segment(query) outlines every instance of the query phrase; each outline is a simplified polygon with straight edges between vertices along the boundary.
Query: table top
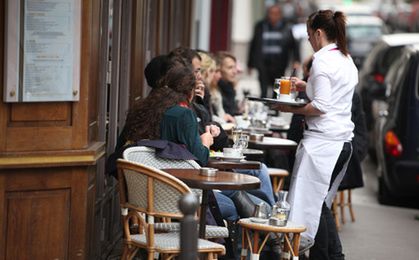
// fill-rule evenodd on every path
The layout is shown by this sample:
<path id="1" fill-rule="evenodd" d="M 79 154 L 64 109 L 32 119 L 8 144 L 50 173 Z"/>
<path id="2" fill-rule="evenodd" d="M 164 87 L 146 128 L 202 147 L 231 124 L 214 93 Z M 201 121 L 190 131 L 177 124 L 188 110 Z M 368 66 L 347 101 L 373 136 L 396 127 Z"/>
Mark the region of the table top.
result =
<path id="1" fill-rule="evenodd" d="M 263 141 L 249 141 L 249 145 L 250 147 L 259 148 L 269 148 L 288 149 L 295 149 L 298 145 L 295 141 L 287 139 L 274 137 L 265 137 L 264 136 Z"/>
<path id="2" fill-rule="evenodd" d="M 239 220 L 239 224 L 244 227 L 256 230 L 282 233 L 280 232 L 287 233 L 299 233 L 303 232 L 307 229 L 304 225 L 298 224 L 293 223 L 290 221 L 287 222 L 286 226 L 279 226 L 269 225 L 269 222 L 267 218 L 266 223 L 260 223 L 254 222 L 249 218 L 243 218 Z"/>
<path id="3" fill-rule="evenodd" d="M 257 161 L 239 160 L 241 161 L 231 161 L 216 159 L 211 158 L 208 162 L 208 167 L 217 168 L 215 169 L 223 170 L 244 169 L 260 169 L 261 165 L 261 163 Z"/>
<path id="4" fill-rule="evenodd" d="M 216 176 L 211 177 L 199 175 L 200 171 L 199 169 L 162 169 L 166 172 L 183 181 L 187 185 L 192 188 L 196 188 L 209 190 L 209 189 L 232 190 L 243 190 L 258 189 L 260 186 L 260 180 L 254 176 L 232 172 L 218 171 Z"/>
<path id="5" fill-rule="evenodd" d="M 243 154 L 246 155 L 263 155 L 264 153 L 264 151 L 259 149 L 255 149 L 247 148 L 245 149 L 243 149 Z"/>

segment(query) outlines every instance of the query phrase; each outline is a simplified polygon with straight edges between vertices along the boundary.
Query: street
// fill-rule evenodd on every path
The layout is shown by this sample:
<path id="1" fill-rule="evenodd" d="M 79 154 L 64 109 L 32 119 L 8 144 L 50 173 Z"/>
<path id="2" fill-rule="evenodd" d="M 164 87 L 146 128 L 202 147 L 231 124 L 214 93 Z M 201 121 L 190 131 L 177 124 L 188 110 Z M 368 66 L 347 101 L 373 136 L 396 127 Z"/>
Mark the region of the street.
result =
<path id="1" fill-rule="evenodd" d="M 419 215 L 419 208 L 413 209 L 400 207 L 380 205 L 377 200 L 377 178 L 375 174 L 375 165 L 367 159 L 363 163 L 365 187 L 353 190 L 352 195 L 352 202 L 354 209 L 356 221 L 350 222 L 349 212 L 346 210 L 346 224 L 342 225 L 339 233 L 341 238 L 346 259 L 351 260 L 375 260 L 398 259 L 412 260 L 419 259 L 419 220 L 415 220 L 415 216 Z"/>

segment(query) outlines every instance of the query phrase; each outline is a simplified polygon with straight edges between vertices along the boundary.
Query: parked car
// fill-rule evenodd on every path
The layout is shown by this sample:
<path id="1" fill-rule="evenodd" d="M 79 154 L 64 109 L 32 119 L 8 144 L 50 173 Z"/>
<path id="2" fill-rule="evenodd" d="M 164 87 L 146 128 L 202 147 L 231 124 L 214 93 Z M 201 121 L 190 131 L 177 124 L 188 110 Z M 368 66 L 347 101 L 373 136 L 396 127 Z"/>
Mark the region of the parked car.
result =
<path id="1" fill-rule="evenodd" d="M 380 116 L 376 126 L 377 130 L 377 138 L 376 147 L 378 166 L 378 179 L 379 187 L 378 198 L 380 203 L 386 203 L 391 202 L 394 198 L 408 196 L 419 196 L 419 44 L 415 45 L 403 47 L 398 59 L 393 63 L 389 70 L 385 82 L 387 83 L 385 100 L 387 109 L 380 111 Z"/>
<path id="2" fill-rule="evenodd" d="M 364 108 L 368 131 L 370 135 L 369 146 L 369 154 L 372 160 L 376 160 L 375 147 L 375 141 L 376 139 L 373 131 L 379 108 L 385 96 L 386 87 L 384 83 L 384 80 L 391 64 L 401 55 L 403 49 L 407 46 L 419 43 L 419 33 L 413 34 L 404 33 L 400 34 L 383 35 L 381 39 L 371 51 L 367 57 L 359 74 L 359 82 L 356 90 L 360 93 Z"/>

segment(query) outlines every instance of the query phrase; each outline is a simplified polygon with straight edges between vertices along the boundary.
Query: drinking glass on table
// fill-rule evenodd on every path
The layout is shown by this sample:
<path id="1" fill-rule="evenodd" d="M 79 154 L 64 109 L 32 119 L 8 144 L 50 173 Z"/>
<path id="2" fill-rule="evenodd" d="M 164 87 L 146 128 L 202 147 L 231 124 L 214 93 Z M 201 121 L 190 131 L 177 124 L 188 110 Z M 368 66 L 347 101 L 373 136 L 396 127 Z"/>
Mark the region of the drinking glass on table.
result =
<path id="1" fill-rule="evenodd" d="M 239 149 L 241 152 L 241 154 L 243 154 L 243 150 L 247 148 L 248 147 L 249 135 L 243 134 L 241 134 L 238 139 L 237 142 L 234 143 L 233 148 Z"/>
<path id="2" fill-rule="evenodd" d="M 238 141 L 240 136 L 241 136 L 243 131 L 240 129 L 233 129 L 232 132 L 232 136 L 233 142 L 235 145 Z"/>

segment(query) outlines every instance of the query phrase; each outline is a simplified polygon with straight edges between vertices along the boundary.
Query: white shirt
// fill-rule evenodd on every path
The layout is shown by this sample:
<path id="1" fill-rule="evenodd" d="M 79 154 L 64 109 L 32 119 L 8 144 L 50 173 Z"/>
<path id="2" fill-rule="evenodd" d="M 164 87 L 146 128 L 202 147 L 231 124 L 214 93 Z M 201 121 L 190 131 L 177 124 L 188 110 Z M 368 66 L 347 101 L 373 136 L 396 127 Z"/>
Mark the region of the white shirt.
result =
<path id="1" fill-rule="evenodd" d="M 352 99 L 355 87 L 358 82 L 358 71 L 350 56 L 345 56 L 337 49 L 337 45 L 333 43 L 322 48 L 313 55 L 313 62 L 309 78 L 307 84 L 306 92 L 313 106 L 325 114 L 318 116 L 306 116 L 306 123 L 308 128 L 304 133 L 305 136 L 310 136 L 317 137 L 329 140 L 344 141 L 350 141 L 353 136 L 354 123 L 351 120 L 351 113 Z"/>

